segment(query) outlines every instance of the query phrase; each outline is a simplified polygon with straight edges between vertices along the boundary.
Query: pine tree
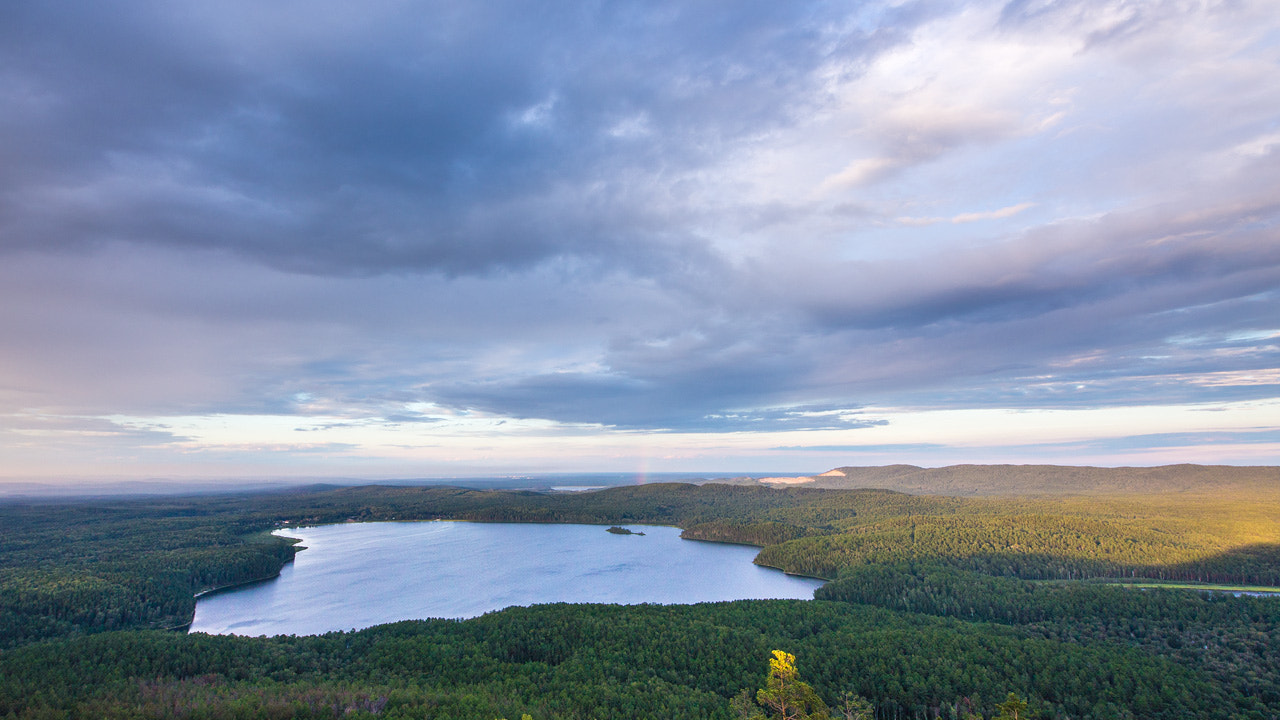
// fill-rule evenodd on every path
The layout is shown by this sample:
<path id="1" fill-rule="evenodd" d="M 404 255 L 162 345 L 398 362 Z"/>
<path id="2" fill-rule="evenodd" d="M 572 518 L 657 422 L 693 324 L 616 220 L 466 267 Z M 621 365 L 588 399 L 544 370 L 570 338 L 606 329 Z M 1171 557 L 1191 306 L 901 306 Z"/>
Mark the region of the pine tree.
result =
<path id="1" fill-rule="evenodd" d="M 829 720 L 828 709 L 810 685 L 799 680 L 794 655 L 775 649 L 769 662 L 770 671 L 765 688 L 759 690 L 756 695 L 757 703 L 769 712 L 769 716 L 778 720 Z"/>
<path id="2" fill-rule="evenodd" d="M 996 705 L 996 709 L 1000 712 L 992 720 L 1028 720 L 1033 717 L 1028 708 L 1028 703 L 1022 699 L 1014 692 L 1010 692 L 1005 701 Z"/>
<path id="3" fill-rule="evenodd" d="M 870 701 L 863 697 L 850 691 L 845 691 L 841 696 L 838 711 L 840 717 L 844 720 L 872 720 L 874 716 L 874 706 Z"/>

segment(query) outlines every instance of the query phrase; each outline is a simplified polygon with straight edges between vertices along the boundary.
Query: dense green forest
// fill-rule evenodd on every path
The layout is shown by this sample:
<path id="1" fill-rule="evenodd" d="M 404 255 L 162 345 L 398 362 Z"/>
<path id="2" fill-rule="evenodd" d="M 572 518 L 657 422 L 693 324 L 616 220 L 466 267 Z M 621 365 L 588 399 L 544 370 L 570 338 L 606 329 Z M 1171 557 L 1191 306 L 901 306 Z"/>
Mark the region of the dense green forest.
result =
<path id="1" fill-rule="evenodd" d="M 283 717 L 580 718 L 655 717 L 730 718 L 730 698 L 766 687 L 766 660 L 776 648 L 794 654 L 805 680 L 835 713 L 842 695 L 869 698 L 877 718 L 991 717 L 1010 691 L 1028 700 L 1027 712 L 1046 718 L 1270 718 L 1280 715 L 1280 600 L 1101 584 L 1091 579 L 1143 578 L 1280 585 L 1280 504 L 1267 488 L 1084 497 L 940 497 L 876 490 L 656 484 L 565 494 L 430 487 L 311 488 L 273 494 L 0 504 L 0 717 Z M 515 608 L 467 621 L 415 621 L 317 637 L 243 638 L 183 634 L 199 591 L 275 575 L 296 549 L 269 530 L 301 523 L 444 518 L 484 521 L 668 524 L 685 528 L 684 537 L 759 545 L 759 563 L 830 579 L 815 601 L 748 601 L 687 606 L 546 606 Z"/>

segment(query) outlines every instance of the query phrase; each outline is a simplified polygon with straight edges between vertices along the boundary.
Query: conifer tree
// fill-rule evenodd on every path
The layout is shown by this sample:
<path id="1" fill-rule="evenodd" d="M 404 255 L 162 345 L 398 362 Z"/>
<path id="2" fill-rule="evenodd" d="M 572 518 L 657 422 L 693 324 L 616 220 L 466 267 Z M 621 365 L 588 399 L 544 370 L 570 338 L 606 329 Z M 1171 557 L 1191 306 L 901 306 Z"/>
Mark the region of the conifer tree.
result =
<path id="1" fill-rule="evenodd" d="M 829 720 L 828 709 L 810 685 L 799 680 L 794 655 L 780 650 L 774 650 L 769 661 L 770 670 L 765 688 L 759 690 L 756 695 L 757 703 L 768 712 L 767 717 L 783 720 Z"/>
<path id="2" fill-rule="evenodd" d="M 1028 720 L 1033 717 L 1028 710 L 1028 703 L 1021 698 L 1014 692 L 1010 692 L 1005 701 L 997 704 L 996 708 L 999 712 L 992 720 Z"/>
<path id="3" fill-rule="evenodd" d="M 874 716 L 874 706 L 870 701 L 863 697 L 850 691 L 845 691 L 841 696 L 838 711 L 839 717 L 843 720 L 872 720 Z"/>

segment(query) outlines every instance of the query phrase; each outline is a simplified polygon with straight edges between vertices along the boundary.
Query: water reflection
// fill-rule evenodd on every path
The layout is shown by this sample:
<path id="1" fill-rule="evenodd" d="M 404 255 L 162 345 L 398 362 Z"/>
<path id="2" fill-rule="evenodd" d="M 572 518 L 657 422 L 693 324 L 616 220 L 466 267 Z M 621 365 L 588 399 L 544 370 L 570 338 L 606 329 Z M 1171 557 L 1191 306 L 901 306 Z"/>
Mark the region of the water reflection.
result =
<path id="1" fill-rule="evenodd" d="M 442 522 L 357 523 L 286 530 L 277 534 L 300 538 L 306 549 L 272 581 L 199 597 L 191 631 L 239 635 L 311 634 L 365 627 L 399 620 L 432 617 L 467 618 L 509 606 L 551 602 L 634 603 L 685 603 L 756 598 L 809 598 L 822 581 L 795 577 L 753 565 L 755 548 L 680 540 L 678 528 L 644 527 L 645 536 L 610 534 L 603 526 Z"/>

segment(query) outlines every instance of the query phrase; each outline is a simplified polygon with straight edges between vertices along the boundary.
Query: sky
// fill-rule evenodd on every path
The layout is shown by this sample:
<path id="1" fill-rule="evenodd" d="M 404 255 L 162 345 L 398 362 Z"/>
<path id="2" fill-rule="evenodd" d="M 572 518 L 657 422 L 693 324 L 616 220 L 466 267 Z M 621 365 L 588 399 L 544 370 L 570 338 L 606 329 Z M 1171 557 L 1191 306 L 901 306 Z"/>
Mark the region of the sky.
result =
<path id="1" fill-rule="evenodd" d="M 1280 17 L 1272 0 L 759 1 L 588 2 L 253 0 L 50 0 L 0 4 L 0 479 L 325 477 L 403 478 L 539 472 L 819 472 L 842 465 L 990 463 L 1280 465 Z"/>

